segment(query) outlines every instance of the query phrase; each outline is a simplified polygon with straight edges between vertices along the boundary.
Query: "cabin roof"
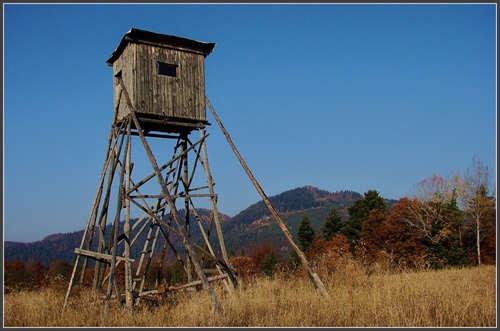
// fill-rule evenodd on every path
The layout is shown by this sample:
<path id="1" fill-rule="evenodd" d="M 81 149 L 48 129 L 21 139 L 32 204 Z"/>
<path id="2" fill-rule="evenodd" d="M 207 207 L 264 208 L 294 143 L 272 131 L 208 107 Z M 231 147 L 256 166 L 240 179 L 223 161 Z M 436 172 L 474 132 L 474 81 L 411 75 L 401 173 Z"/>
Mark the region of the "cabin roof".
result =
<path id="1" fill-rule="evenodd" d="M 138 29 L 131 28 L 124 36 L 116 49 L 106 62 L 110 67 L 118 59 L 128 44 L 129 43 L 138 43 L 169 48 L 172 48 L 195 53 L 201 54 L 205 57 L 210 54 L 215 46 L 215 43 L 207 43 L 170 35 L 161 34 Z"/>

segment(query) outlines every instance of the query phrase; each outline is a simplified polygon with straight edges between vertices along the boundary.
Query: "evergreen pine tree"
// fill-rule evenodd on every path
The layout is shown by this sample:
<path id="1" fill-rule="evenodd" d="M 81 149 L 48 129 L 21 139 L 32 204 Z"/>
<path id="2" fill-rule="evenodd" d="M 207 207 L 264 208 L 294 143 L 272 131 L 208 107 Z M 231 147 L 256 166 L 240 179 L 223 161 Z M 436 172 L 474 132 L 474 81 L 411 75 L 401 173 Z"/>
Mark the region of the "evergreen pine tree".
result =
<path id="1" fill-rule="evenodd" d="M 315 236 L 315 232 L 313 228 L 309 218 L 307 214 L 304 213 L 297 234 L 300 247 L 303 251 L 307 251 L 313 241 Z"/>
<path id="2" fill-rule="evenodd" d="M 442 237 L 442 239 L 429 243 L 429 251 L 437 263 L 433 266 L 436 268 L 447 266 L 463 266 L 468 264 L 468 259 L 467 254 L 462 244 L 461 234 L 463 223 L 463 214 L 458 205 L 456 193 L 454 189 L 452 200 L 444 206 L 442 213 L 442 218 L 441 222 L 435 222 L 432 226 L 432 231 L 435 237 Z"/>
<path id="3" fill-rule="evenodd" d="M 275 273 L 276 265 L 278 261 L 276 256 L 273 250 L 271 250 L 266 256 L 263 261 L 262 268 L 262 273 L 267 276 L 271 276 Z"/>
<path id="4" fill-rule="evenodd" d="M 322 230 L 324 237 L 326 240 L 330 240 L 338 233 L 339 233 L 342 227 L 342 219 L 338 213 L 337 209 L 335 207 L 331 207 L 328 214 L 325 218 L 325 221 L 323 225 Z"/>

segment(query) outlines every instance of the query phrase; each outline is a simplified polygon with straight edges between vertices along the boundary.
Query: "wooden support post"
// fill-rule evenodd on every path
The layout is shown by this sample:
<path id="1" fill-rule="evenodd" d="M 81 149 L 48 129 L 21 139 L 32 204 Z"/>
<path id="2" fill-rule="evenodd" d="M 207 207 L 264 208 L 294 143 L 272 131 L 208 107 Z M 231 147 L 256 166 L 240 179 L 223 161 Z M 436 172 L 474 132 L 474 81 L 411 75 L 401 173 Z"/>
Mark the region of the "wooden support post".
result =
<path id="1" fill-rule="evenodd" d="M 185 230 L 189 239 L 191 235 L 190 227 L 189 198 L 188 196 L 189 192 L 189 186 L 188 163 L 188 154 L 185 154 L 182 160 L 182 169 L 183 171 L 182 176 L 180 179 L 183 189 L 185 193 L 184 200 L 184 214 Z M 187 252 L 186 261 L 187 279 L 188 283 L 192 281 L 193 274 L 192 269 L 192 263 L 189 252 Z M 185 151 L 187 150 L 187 134 L 183 133 L 182 136 L 182 150 Z"/>
<path id="2" fill-rule="evenodd" d="M 302 263 L 307 269 L 312 280 L 315 286 L 323 296 L 328 297 L 328 294 L 320 278 L 312 268 L 303 253 L 295 242 L 292 235 L 291 235 L 282 219 L 274 208 L 263 190 L 251 172 L 246 163 L 236 148 L 228 132 L 224 127 L 208 99 L 206 97 L 206 102 L 233 151 L 243 167 L 252 183 L 258 192 L 285 235 L 292 247 L 298 255 Z"/>
<path id="3" fill-rule="evenodd" d="M 130 237 L 131 230 L 130 223 L 130 201 L 126 193 L 130 187 L 132 166 L 131 161 L 131 121 L 129 121 L 127 129 L 127 140 L 125 154 L 125 161 L 123 166 L 125 173 L 125 185 L 123 189 L 123 202 L 125 205 L 124 239 L 125 249 L 124 247 L 125 267 L 125 288 L 126 308 L 131 311 L 133 307 L 133 298 L 132 273 L 130 259 L 130 248 L 131 244 Z"/>
<path id="4" fill-rule="evenodd" d="M 103 319 L 106 320 L 108 315 L 111 297 L 112 289 L 114 285 L 117 291 L 117 295 L 119 298 L 118 287 L 116 281 L 115 272 L 117 261 L 117 251 L 119 231 L 119 227 L 121 211 L 125 197 L 124 186 L 123 188 L 125 177 L 125 165 L 124 167 L 125 159 L 122 163 L 122 166 L 120 170 L 120 174 L 118 196 L 116 207 L 116 213 L 114 221 L 111 235 L 110 240 L 112 256 L 109 275 L 107 291 L 105 305 L 104 310 Z M 128 144 L 131 140 L 127 140 L 127 144 L 126 149 L 128 149 Z M 129 119 L 128 127 L 130 128 L 131 124 Z M 126 159 L 126 154 L 123 158 Z"/>
<path id="5" fill-rule="evenodd" d="M 103 203 L 101 209 L 98 220 L 98 224 L 99 240 L 97 250 L 100 253 L 104 251 L 105 247 L 104 237 L 107 221 L 109 204 L 111 191 L 116 169 L 118 166 L 123 143 L 123 136 L 119 134 L 123 127 L 123 123 L 118 127 L 113 127 L 115 135 L 115 144 L 110 152 L 111 164 L 108 170 L 106 190 Z M 104 267 L 99 260 L 95 265 L 93 285 L 93 296 L 94 300 L 97 300 L 99 292 L 103 284 L 104 272 Z M 119 138 L 121 138 L 118 144 L 117 143 Z"/>
<path id="6" fill-rule="evenodd" d="M 208 185 L 211 196 L 210 200 L 211 200 L 213 215 L 220 246 L 224 262 L 230 267 L 229 258 L 226 249 L 221 226 L 220 223 L 217 206 L 217 199 L 213 187 L 215 185 L 212 178 L 209 165 L 208 158 L 207 150 L 205 142 L 205 129 L 200 129 L 200 133 L 203 140 L 201 146 L 203 154 L 203 165 L 206 173 Z M 230 277 L 229 286 L 229 290 L 232 291 L 237 285 L 236 279 L 234 277 Z M 229 270 L 227 270 L 228 273 L 233 273 Z"/>

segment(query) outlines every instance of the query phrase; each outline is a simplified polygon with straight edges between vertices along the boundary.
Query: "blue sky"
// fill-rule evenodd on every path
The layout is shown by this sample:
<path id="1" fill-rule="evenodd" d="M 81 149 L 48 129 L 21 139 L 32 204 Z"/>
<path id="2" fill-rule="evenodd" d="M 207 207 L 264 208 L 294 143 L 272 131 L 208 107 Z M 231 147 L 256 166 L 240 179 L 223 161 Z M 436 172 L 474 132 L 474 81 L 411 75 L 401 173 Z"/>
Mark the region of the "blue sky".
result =
<path id="1" fill-rule="evenodd" d="M 419 181 L 435 174 L 446 176 L 452 172 L 464 173 L 475 155 L 488 166 L 496 184 L 496 8 L 495 4 L 463 5 L 347 5 L 333 4 L 297 5 L 201 4 L 20 5 L 4 5 L 4 239 L 27 242 L 39 240 L 49 234 L 80 230 L 85 226 L 98 184 L 113 113 L 112 69 L 104 63 L 131 27 L 218 44 L 205 61 L 207 95 L 240 152 L 268 196 L 301 186 L 312 185 L 329 191 L 352 190 L 362 193 L 374 188 L 383 198 L 398 199 L 408 194 Z M 210 137 L 207 142 L 210 164 L 219 197 L 219 211 L 232 216 L 260 199 L 208 111 Z"/>

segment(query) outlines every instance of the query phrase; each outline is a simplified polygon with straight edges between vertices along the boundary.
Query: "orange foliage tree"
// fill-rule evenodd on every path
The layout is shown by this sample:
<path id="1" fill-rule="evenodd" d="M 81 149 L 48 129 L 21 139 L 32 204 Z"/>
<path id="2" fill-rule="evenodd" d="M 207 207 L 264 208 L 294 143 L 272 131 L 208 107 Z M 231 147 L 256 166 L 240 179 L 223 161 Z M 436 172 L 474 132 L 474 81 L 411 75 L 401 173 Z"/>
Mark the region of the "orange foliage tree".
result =
<path id="1" fill-rule="evenodd" d="M 330 240 L 322 239 L 318 236 L 316 236 L 308 251 L 306 252 L 306 256 L 309 261 L 314 267 L 319 274 L 324 275 L 333 274 L 340 266 L 344 265 L 349 261 L 353 259 L 353 255 L 350 249 L 350 242 L 344 234 L 337 234 Z"/>
<path id="2" fill-rule="evenodd" d="M 424 265 L 426 257 L 426 246 L 422 243 L 421 236 L 418 232 L 415 232 L 413 227 L 408 224 L 407 220 L 412 213 L 412 207 L 413 201 L 406 197 L 402 198 L 394 205 L 390 214 L 379 226 L 378 233 L 381 238 L 385 238 L 382 249 L 387 255 L 394 266 L 402 268 L 416 268 Z"/>
<path id="3" fill-rule="evenodd" d="M 386 233 L 382 233 L 380 230 L 381 225 L 386 219 L 388 215 L 388 211 L 386 210 L 373 209 L 369 213 L 368 219 L 363 223 L 362 227 L 360 244 L 358 246 L 356 250 L 356 257 L 365 264 L 370 264 L 376 262 L 378 256 L 380 251 L 383 250 Z"/>

